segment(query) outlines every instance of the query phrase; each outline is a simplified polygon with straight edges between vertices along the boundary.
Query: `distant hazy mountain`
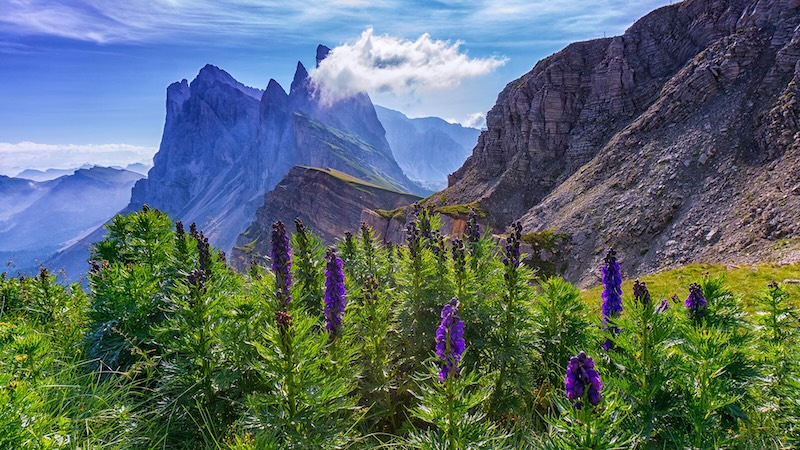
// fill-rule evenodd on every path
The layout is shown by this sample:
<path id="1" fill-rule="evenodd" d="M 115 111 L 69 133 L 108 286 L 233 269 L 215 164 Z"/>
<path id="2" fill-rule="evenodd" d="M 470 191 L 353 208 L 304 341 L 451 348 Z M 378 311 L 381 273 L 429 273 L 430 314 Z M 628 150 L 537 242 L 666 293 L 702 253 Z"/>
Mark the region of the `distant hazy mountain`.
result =
<path id="1" fill-rule="evenodd" d="M 30 169 L 24 170 L 15 176 L 14 178 L 26 179 L 36 181 L 49 181 L 67 175 L 73 175 L 77 169 L 87 169 L 93 166 L 89 164 L 85 164 L 79 168 L 61 169 L 56 169 L 52 168 L 44 170 Z"/>
<path id="2" fill-rule="evenodd" d="M 132 163 L 124 167 L 124 169 L 133 172 L 138 173 L 142 175 L 146 175 L 148 171 L 152 166 L 141 163 Z"/>
<path id="3" fill-rule="evenodd" d="M 400 112 L 376 105 L 375 109 L 379 119 L 386 131 L 386 138 L 392 150 L 393 156 L 408 177 L 434 190 L 442 189 L 447 186 L 447 176 L 459 168 L 471 154 L 481 130 L 450 123 L 438 117 L 409 118 Z"/>
<path id="4" fill-rule="evenodd" d="M 145 203 L 187 223 L 196 222 L 213 244 L 227 251 L 231 249 L 237 237 L 252 219 L 266 192 L 273 189 L 293 165 L 329 167 L 389 189 L 419 193 L 426 192 L 407 178 L 395 161 L 370 98 L 363 93 L 330 105 L 321 104 L 315 97 L 304 66 L 299 62 L 288 94 L 275 80 L 271 80 L 264 91 L 244 86 L 224 71 L 212 65 L 205 66 L 190 84 L 185 80 L 168 86 L 166 122 L 161 144 L 147 179 L 140 180 L 134 188 L 128 210 L 140 209 Z M 326 56 L 329 49 L 321 45 L 316 53 L 318 61 Z"/>
<path id="5" fill-rule="evenodd" d="M 94 167 L 90 169 L 78 169 L 74 174 L 43 182 L 0 176 L 0 262 L 12 262 L 14 268 L 21 269 L 36 265 L 94 230 L 123 208 L 129 200 L 131 188 L 141 175 L 130 171 L 101 167 Z"/>

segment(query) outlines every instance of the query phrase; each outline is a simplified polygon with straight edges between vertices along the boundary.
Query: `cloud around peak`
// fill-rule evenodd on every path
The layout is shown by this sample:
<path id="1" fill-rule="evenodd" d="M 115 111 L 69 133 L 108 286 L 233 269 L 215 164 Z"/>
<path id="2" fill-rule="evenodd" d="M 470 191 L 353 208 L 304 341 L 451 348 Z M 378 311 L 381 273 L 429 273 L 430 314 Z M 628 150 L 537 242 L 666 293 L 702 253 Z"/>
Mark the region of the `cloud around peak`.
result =
<path id="1" fill-rule="evenodd" d="M 376 35 L 371 27 L 365 30 L 357 40 L 334 48 L 310 75 L 323 102 L 332 102 L 362 92 L 390 92 L 397 95 L 413 94 L 418 91 L 455 88 L 465 79 L 486 75 L 506 63 L 506 58 L 471 58 L 464 52 L 460 51 L 461 42 L 434 40 L 426 32 L 414 41 L 387 35 Z"/>

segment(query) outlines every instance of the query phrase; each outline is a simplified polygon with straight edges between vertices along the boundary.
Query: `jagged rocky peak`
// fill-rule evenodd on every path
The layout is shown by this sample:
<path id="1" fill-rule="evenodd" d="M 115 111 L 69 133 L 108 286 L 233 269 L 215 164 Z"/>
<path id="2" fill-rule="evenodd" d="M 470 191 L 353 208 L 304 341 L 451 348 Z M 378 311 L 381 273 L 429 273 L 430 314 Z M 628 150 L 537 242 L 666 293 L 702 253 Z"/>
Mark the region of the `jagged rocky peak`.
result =
<path id="1" fill-rule="evenodd" d="M 325 45 L 319 44 L 316 50 L 316 67 L 319 67 L 321 61 L 325 59 L 331 51 L 331 49 Z"/>
<path id="2" fill-rule="evenodd" d="M 218 84 L 228 85 L 247 95 L 256 99 L 260 99 L 263 93 L 260 89 L 253 88 L 245 85 L 237 81 L 227 72 L 211 64 L 206 64 L 199 72 L 197 76 L 192 82 L 190 87 L 194 92 L 206 90 Z"/>
<path id="3" fill-rule="evenodd" d="M 800 89 L 800 2 L 796 0 L 688 0 L 658 9 L 638 21 L 621 36 L 576 43 L 537 63 L 531 72 L 508 84 L 487 116 L 487 126 L 468 161 L 449 178 L 449 188 L 436 198 L 451 204 L 479 202 L 495 228 L 502 230 L 514 220 L 522 220 L 526 232 L 553 228 L 571 235 L 569 277 L 584 284 L 596 281 L 595 270 L 607 246 L 617 247 L 625 271 L 634 275 L 692 261 L 740 263 L 762 260 L 787 261 L 800 258 L 800 245 L 776 247 L 778 239 L 800 243 L 800 107 L 797 100 Z"/>
<path id="4" fill-rule="evenodd" d="M 298 61 L 294 77 L 290 89 L 290 95 L 292 96 L 309 97 L 309 79 L 308 81 L 309 74 L 302 62 Z"/>
<path id="5" fill-rule="evenodd" d="M 281 112 L 284 114 L 289 100 L 289 96 L 280 84 L 274 79 L 271 78 L 265 90 L 260 102 L 261 104 L 260 109 L 262 118 L 265 118 L 266 123 L 270 121 L 270 117 Z"/>

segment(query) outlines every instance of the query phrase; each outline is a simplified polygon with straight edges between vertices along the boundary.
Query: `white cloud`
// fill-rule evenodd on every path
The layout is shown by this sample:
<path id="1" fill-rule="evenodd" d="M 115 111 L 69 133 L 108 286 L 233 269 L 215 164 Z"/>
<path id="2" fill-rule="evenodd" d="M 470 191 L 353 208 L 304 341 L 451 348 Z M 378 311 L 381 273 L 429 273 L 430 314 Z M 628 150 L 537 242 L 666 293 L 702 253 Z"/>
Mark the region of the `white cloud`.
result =
<path id="1" fill-rule="evenodd" d="M 311 74 L 311 78 L 317 87 L 323 101 L 334 101 L 361 92 L 389 92 L 400 95 L 408 94 L 420 90 L 447 89 L 457 87 L 464 79 L 478 77 L 487 74 L 506 63 L 506 59 L 492 58 L 470 58 L 459 50 L 460 42 L 451 43 L 447 41 L 433 40 L 427 33 L 413 41 L 387 35 L 375 35 L 372 28 L 367 28 L 356 41 L 334 48 L 330 53 Z"/>
<path id="2" fill-rule="evenodd" d="M 482 112 L 474 112 L 476 113 L 469 114 L 465 120 L 461 121 L 461 126 L 468 127 L 482 129 L 486 127 L 486 114 Z"/>
<path id="3" fill-rule="evenodd" d="M 110 166 L 123 166 L 133 163 L 145 163 L 149 164 L 157 148 L 120 144 L 80 145 L 69 144 L 63 145 L 34 143 L 30 142 L 10 143 L 0 142 L 0 174 L 12 176 L 25 169 L 35 169 L 42 170 L 50 168 L 64 169 L 75 168 L 87 163 L 95 165 Z"/>

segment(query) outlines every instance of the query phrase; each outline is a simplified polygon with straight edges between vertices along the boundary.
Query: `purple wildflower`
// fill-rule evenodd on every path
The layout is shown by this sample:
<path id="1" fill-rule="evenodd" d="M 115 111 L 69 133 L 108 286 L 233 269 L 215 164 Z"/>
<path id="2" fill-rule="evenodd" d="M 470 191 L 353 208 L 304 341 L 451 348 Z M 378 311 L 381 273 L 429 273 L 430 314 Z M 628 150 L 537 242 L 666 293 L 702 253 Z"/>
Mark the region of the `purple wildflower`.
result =
<path id="1" fill-rule="evenodd" d="M 621 288 L 622 280 L 620 266 L 615 257 L 616 252 L 612 247 L 609 251 L 604 261 L 605 263 L 601 269 L 604 288 L 602 295 L 602 312 L 604 328 L 608 329 L 608 322 L 613 319 L 619 317 L 622 311 L 622 292 Z M 603 345 L 603 349 L 607 351 L 614 345 L 610 339 L 607 339 Z M 619 328 L 614 326 L 610 330 L 615 334 L 619 334 Z"/>
<path id="2" fill-rule="evenodd" d="M 479 224 L 477 223 L 478 217 L 474 210 L 470 210 L 469 217 L 466 228 L 466 238 L 469 243 L 474 243 L 478 242 L 481 237 L 481 233 Z"/>
<path id="3" fill-rule="evenodd" d="M 660 314 L 661 313 L 665 312 L 669 307 L 669 303 L 666 299 L 662 299 L 660 305 L 656 310 L 656 312 Z"/>
<path id="4" fill-rule="evenodd" d="M 571 358 L 567 366 L 565 381 L 565 389 L 567 398 L 574 403 L 575 409 L 581 409 L 583 403 L 579 400 L 585 395 L 592 406 L 597 406 L 602 399 L 601 391 L 603 386 L 599 374 L 595 368 L 595 364 L 592 358 L 587 356 L 585 352 L 581 351 L 575 356 Z"/>
<path id="5" fill-rule="evenodd" d="M 504 265 L 509 266 L 519 267 L 521 254 L 520 248 L 522 227 L 519 222 L 512 223 L 512 231 L 506 239 L 506 244 L 503 251 L 503 256 L 500 258 Z"/>
<path id="6" fill-rule="evenodd" d="M 421 248 L 421 243 L 420 232 L 418 227 L 416 221 L 411 221 L 407 226 L 407 231 L 406 229 L 407 237 L 406 235 L 408 248 L 411 256 L 413 258 L 420 254 Z"/>
<path id="7" fill-rule="evenodd" d="M 444 305 L 441 314 L 442 321 L 436 331 L 436 354 L 443 362 L 438 374 L 440 381 L 445 381 L 451 374 L 454 378 L 460 375 L 460 370 L 458 365 L 465 350 L 464 331 L 464 323 L 458 316 L 458 308 L 459 304 L 457 299 L 453 298 L 448 304 Z"/>
<path id="8" fill-rule="evenodd" d="M 697 283 L 692 283 L 689 288 L 690 292 L 684 303 L 689 312 L 690 319 L 696 320 L 702 318 L 708 305 L 707 301 L 704 297 L 701 287 Z"/>
<path id="9" fill-rule="evenodd" d="M 466 267 L 465 248 L 462 240 L 458 238 L 454 238 L 451 242 L 452 246 L 452 258 L 454 262 L 454 266 L 456 273 L 459 277 L 463 277 L 466 271 Z"/>
<path id="10" fill-rule="evenodd" d="M 324 313 L 326 321 L 326 328 L 333 336 L 338 335 L 340 329 L 346 303 L 346 292 L 344 283 L 343 262 L 336 254 L 335 249 L 331 248 L 327 253 L 326 279 L 325 284 L 326 288 L 324 298 Z"/>
<path id="11" fill-rule="evenodd" d="M 291 295 L 290 291 L 292 283 L 291 267 L 292 263 L 292 259 L 289 236 L 282 221 L 278 221 L 272 225 L 272 251 L 271 255 L 272 261 L 272 269 L 276 279 L 276 295 L 279 300 L 284 306 L 289 304 L 291 299 Z"/>
<path id="12" fill-rule="evenodd" d="M 178 240 L 182 240 L 185 236 L 185 229 L 183 224 L 182 221 L 178 220 L 175 225 L 176 229 L 176 237 Z"/>
<path id="13" fill-rule="evenodd" d="M 640 282 L 639 280 L 635 280 L 633 287 L 634 302 L 638 304 L 647 305 L 651 304 L 651 297 L 645 282 Z"/>

